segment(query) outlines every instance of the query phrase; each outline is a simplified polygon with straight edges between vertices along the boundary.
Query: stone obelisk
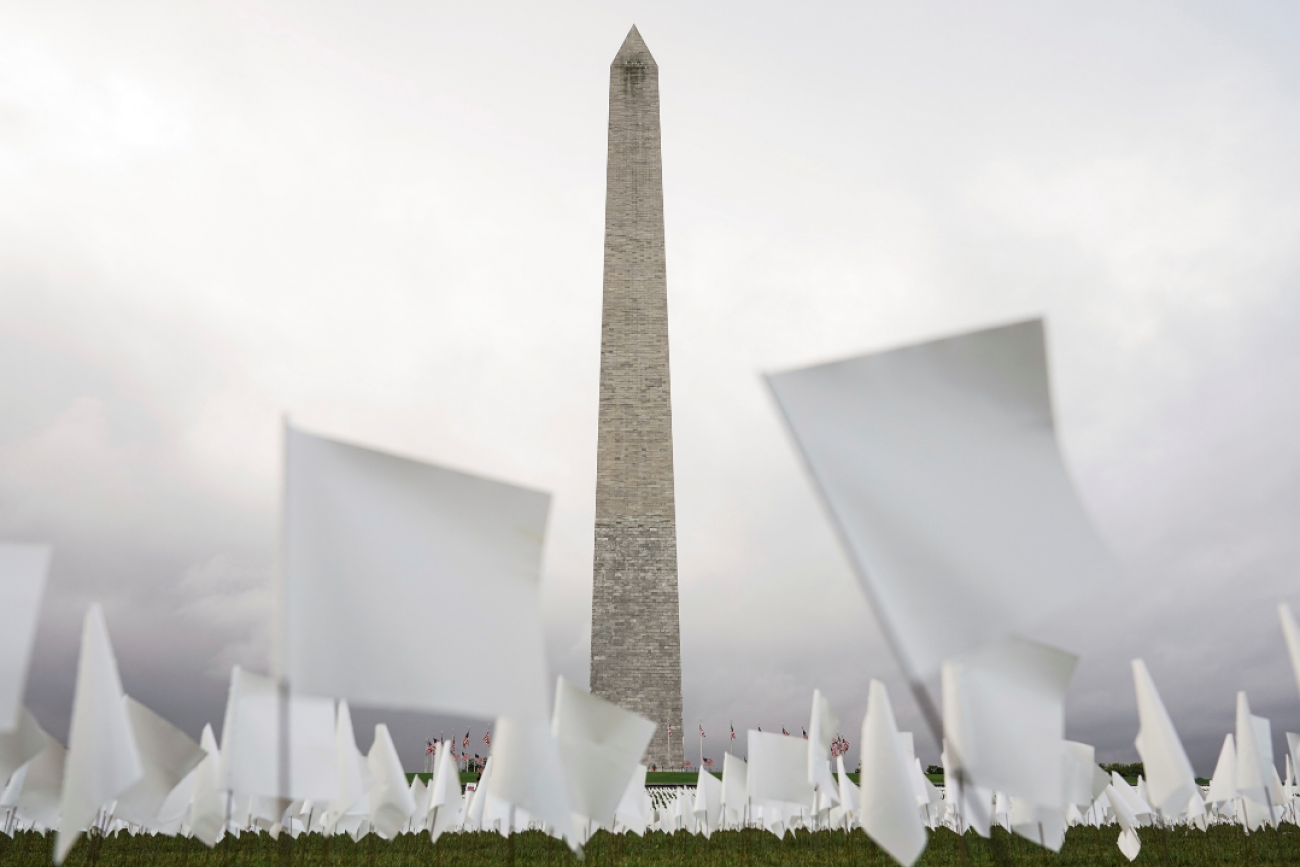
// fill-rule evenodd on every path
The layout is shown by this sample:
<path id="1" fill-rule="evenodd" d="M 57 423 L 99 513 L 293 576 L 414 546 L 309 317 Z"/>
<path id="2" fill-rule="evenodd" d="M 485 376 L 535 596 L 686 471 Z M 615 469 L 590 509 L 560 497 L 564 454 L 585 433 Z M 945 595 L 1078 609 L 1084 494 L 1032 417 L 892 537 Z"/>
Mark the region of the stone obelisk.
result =
<path id="1" fill-rule="evenodd" d="M 680 769 L 683 760 L 681 672 L 667 310 L 658 67 L 634 26 L 611 65 L 608 146 L 592 627 L 591 692 L 654 721 L 658 726 L 644 762 L 662 769 Z"/>

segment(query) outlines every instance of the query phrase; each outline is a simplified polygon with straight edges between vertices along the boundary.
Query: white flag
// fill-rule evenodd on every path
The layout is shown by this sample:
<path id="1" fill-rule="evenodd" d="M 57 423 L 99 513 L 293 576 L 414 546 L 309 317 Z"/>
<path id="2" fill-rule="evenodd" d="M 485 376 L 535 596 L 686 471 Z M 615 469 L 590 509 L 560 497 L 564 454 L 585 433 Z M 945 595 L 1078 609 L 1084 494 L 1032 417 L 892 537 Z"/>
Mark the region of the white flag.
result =
<path id="1" fill-rule="evenodd" d="M 1015 637 L 946 663 L 943 668 L 943 705 L 944 735 L 949 747 L 949 759 L 975 786 L 1025 799 L 1034 805 L 1064 809 L 1062 772 L 1064 749 L 1064 696 L 1078 657 L 1048 646 Z"/>
<path id="2" fill-rule="evenodd" d="M 1055 440 L 1042 322 L 1035 320 L 767 377 L 768 381 L 873 607 L 909 672 L 916 677 L 932 674 L 943 661 L 1012 634 L 1029 632 L 1042 618 L 1095 591 L 1101 581 L 1114 577 L 1115 567 L 1078 500 Z"/>
<path id="3" fill-rule="evenodd" d="M 1175 819 L 1186 808 L 1193 794 L 1199 792 L 1192 767 L 1165 707 L 1143 660 L 1132 660 L 1140 724 L 1140 729 L 1135 744 L 1144 766 L 1145 777 L 1152 806 L 1164 816 Z"/>
<path id="4" fill-rule="evenodd" d="M 656 727 L 655 723 L 576 687 L 562 678 L 558 678 L 552 727 L 568 783 L 569 809 L 611 830 L 615 814 L 624 793 L 648 747 Z"/>
<path id="5" fill-rule="evenodd" d="M 925 849 L 927 837 L 914 796 L 910 776 L 910 759 L 906 754 L 897 728 L 888 694 L 883 683 L 874 679 L 870 682 L 867 712 L 862 726 L 860 794 L 860 821 L 865 832 L 892 857 L 905 867 L 910 867 Z"/>
<path id="6" fill-rule="evenodd" d="M 0 543 L 0 733 L 9 731 L 19 724 L 30 658 L 51 552 L 49 546 L 8 543 Z"/>
<path id="7" fill-rule="evenodd" d="M 140 754 L 123 698 L 121 683 L 102 611 L 98 604 L 93 604 L 85 616 L 73 704 L 68 753 L 66 757 L 60 807 L 59 829 L 56 837 L 54 863 L 61 864 L 82 831 L 94 821 L 99 810 L 139 780 L 144 772 Z"/>
<path id="8" fill-rule="evenodd" d="M 127 696 L 124 701 L 141 757 L 143 773 L 140 779 L 118 797 L 114 815 L 128 822 L 153 827 L 161 808 L 171 792 L 206 756 L 201 747 L 175 726 L 139 702 Z"/>
<path id="9" fill-rule="evenodd" d="M 546 664 L 537 584 L 550 495 L 304 433 L 288 427 L 285 497 L 285 665 L 293 689 L 378 706 L 459 713 L 490 718 L 501 714 L 546 722 L 548 709 Z M 450 598 L 473 616 L 439 619 L 436 630 L 429 628 L 429 616 Z M 458 668 L 431 664 L 433 660 L 459 657 L 472 646 L 476 673 L 466 677 Z"/>
<path id="10" fill-rule="evenodd" d="M 1300 688 L 1300 630 L 1288 605 L 1283 603 L 1278 606 L 1285 640 L 1288 650 L 1293 672 L 1297 682 L 1297 687 Z"/>

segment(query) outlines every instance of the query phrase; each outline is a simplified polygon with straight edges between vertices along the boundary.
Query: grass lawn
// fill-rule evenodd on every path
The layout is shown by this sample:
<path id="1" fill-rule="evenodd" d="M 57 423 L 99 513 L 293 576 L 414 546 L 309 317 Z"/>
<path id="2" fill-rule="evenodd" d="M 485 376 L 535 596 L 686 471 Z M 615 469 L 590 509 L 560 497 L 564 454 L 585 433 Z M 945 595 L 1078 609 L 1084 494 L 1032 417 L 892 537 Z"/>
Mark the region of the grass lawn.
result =
<path id="1" fill-rule="evenodd" d="M 665 772 L 647 773 L 646 785 L 663 785 L 692 786 L 696 784 L 697 774 L 693 772 Z M 408 783 L 417 776 L 421 778 L 428 784 L 431 780 L 432 774 L 421 772 L 413 773 L 407 772 Z M 461 773 L 460 778 L 462 785 L 477 781 L 479 775 L 474 773 Z M 943 785 L 943 774 L 932 774 L 927 776 L 930 781 L 937 785 Z M 851 772 L 847 777 L 856 784 L 859 782 L 859 775 Z M 721 771 L 710 771 L 715 777 L 721 779 Z"/>
<path id="2" fill-rule="evenodd" d="M 165 867 L 274 867 L 287 863 L 292 867 L 486 867 L 490 865 L 542 865 L 549 867 L 762 867 L 891 865 L 895 863 L 861 831 L 802 833 L 779 840 L 763 830 L 716 832 L 709 841 L 698 835 L 652 833 L 642 837 L 597 833 L 585 848 L 585 862 L 579 862 L 562 843 L 535 831 L 504 838 L 495 833 L 447 834 L 432 846 L 425 835 L 404 835 L 390 842 L 369 835 L 356 844 L 348 837 L 323 838 L 318 835 L 274 841 L 266 835 L 243 834 L 239 839 L 227 837 L 211 850 L 190 839 L 124 835 L 96 840 L 80 839 L 65 862 L 68 867 L 125 867 L 132 864 Z M 999 867 L 1129 865 L 1116 846 L 1118 827 L 1071 828 L 1059 856 L 996 828 L 990 841 L 968 834 L 964 840 L 945 828 L 933 834 L 918 867 Z M 1284 824 L 1277 830 L 1262 830 L 1247 837 L 1237 826 L 1214 826 L 1208 831 L 1141 829 L 1142 848 L 1135 867 L 1187 867 L 1191 865 L 1300 865 L 1300 828 Z M 12 840 L 0 834 L 0 864 L 4 867 L 45 867 L 50 864 L 54 836 L 23 831 Z"/>

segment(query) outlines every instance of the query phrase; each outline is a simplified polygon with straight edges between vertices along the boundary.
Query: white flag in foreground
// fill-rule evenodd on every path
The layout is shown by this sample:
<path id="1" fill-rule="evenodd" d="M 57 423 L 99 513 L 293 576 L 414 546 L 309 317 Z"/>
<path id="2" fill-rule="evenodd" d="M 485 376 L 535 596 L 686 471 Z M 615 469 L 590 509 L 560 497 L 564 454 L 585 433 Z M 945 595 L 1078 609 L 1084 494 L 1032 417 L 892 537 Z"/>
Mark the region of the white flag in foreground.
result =
<path id="1" fill-rule="evenodd" d="M 481 717 L 505 715 L 547 721 L 547 677 L 537 583 L 550 495 L 287 429 L 285 497 L 285 666 L 292 689 L 379 706 L 460 713 Z M 457 657 L 473 646 L 477 675 L 468 678 L 456 668 L 431 664 L 432 660 Z M 429 618 L 450 597 L 475 617 L 443 618 L 431 629 Z"/>
<path id="2" fill-rule="evenodd" d="M 932 674 L 944 660 L 1030 627 L 1113 576 L 1114 566 L 1076 496 L 1056 443 L 1042 323 L 1036 320 L 770 376 L 768 381 L 874 608 L 908 672 L 917 677 Z"/>
<path id="3" fill-rule="evenodd" d="M 338 777 L 335 770 L 335 708 L 333 699 L 298 694 L 282 696 L 276 683 L 270 679 L 233 666 L 221 742 L 221 750 L 224 787 L 236 794 L 320 801 L 331 801 L 339 796 Z M 281 734 L 280 716 L 283 705 L 288 707 L 289 763 L 283 770 L 279 763 Z M 288 792 L 282 791 L 281 770 L 288 771 Z"/>
<path id="4" fill-rule="evenodd" d="M 905 867 L 909 867 L 919 858 L 927 843 L 926 832 L 913 794 L 910 770 L 911 759 L 906 755 L 896 724 L 886 688 L 880 681 L 872 680 L 869 686 L 868 708 L 862 727 L 860 795 L 860 819 L 864 831 L 893 858 Z"/>
<path id="5" fill-rule="evenodd" d="M 94 821 L 99 810 L 133 785 L 143 774 L 143 766 L 126 707 L 118 671 L 101 608 L 94 603 L 85 615 L 73 704 L 68 753 L 65 760 L 58 832 L 55 845 L 54 863 L 61 864 L 83 829 Z"/>
<path id="6" fill-rule="evenodd" d="M 560 676 L 558 680 L 552 725 L 568 784 L 569 804 L 571 810 L 611 830 L 618 806 L 650 742 L 656 727 L 654 722 L 576 687 Z"/>
<path id="7" fill-rule="evenodd" d="M 115 817 L 140 825 L 151 826 L 157 819 L 161 808 L 171 792 L 206 756 L 201 747 L 175 726 L 142 704 L 128 696 L 123 699 L 141 757 L 143 774 L 136 783 L 118 797 L 114 813 Z"/>
<path id="8" fill-rule="evenodd" d="M 48 546 L 7 543 L 0 543 L 0 733 L 10 731 L 19 724 L 23 696 L 42 594 L 47 574 L 51 551 Z"/>
<path id="9" fill-rule="evenodd" d="M 1288 605 L 1283 603 L 1278 606 L 1285 640 L 1288 650 L 1293 672 L 1297 683 L 1297 687 L 1300 688 L 1300 630 Z"/>
<path id="10" fill-rule="evenodd" d="M 820 690 L 814 689 L 808 736 L 808 781 L 834 804 L 839 803 L 840 797 L 837 784 L 830 774 L 829 757 L 831 743 L 838 733 L 839 719 Z"/>
<path id="11" fill-rule="evenodd" d="M 1140 731 L 1134 743 L 1143 762 L 1148 792 L 1152 806 L 1165 816 L 1175 818 L 1186 808 L 1193 794 L 1200 794 L 1192 767 L 1165 707 L 1142 659 L 1132 660 L 1140 724 Z"/>
<path id="12" fill-rule="evenodd" d="M 26 708 L 21 708 L 17 725 L 9 732 L 0 732 L 0 784 L 8 780 L 13 773 L 45 749 L 50 739 L 31 714 Z"/>
<path id="13" fill-rule="evenodd" d="M 944 734 L 955 773 L 962 773 L 976 786 L 1022 798 L 1034 806 L 1063 808 L 1064 700 L 1067 686 L 1078 658 L 1059 649 L 1014 637 L 949 662 L 943 666 L 943 706 Z"/>
<path id="14" fill-rule="evenodd" d="M 572 848 L 577 848 L 578 839 L 570 806 L 565 770 L 560 757 L 560 748 L 551 727 L 542 721 L 524 720 L 508 717 L 497 717 L 492 740 L 492 756 L 485 768 L 471 806 L 468 827 L 477 829 L 487 794 L 506 803 L 525 810 L 530 816 L 560 832 Z"/>

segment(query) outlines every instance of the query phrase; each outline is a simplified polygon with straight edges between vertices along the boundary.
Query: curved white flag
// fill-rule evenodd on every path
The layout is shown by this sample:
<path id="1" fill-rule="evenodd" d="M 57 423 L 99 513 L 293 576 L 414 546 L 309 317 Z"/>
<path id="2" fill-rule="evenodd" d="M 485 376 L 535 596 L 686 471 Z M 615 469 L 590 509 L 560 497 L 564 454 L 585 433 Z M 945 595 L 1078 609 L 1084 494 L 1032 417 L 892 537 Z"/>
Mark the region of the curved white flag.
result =
<path id="1" fill-rule="evenodd" d="M 1029 632 L 1040 620 L 1116 577 L 1116 569 L 1076 495 L 1055 437 L 1043 324 L 1035 320 L 774 375 L 767 379 L 863 586 L 907 672 L 922 677 L 934 673 L 945 660 L 1012 634 Z"/>

